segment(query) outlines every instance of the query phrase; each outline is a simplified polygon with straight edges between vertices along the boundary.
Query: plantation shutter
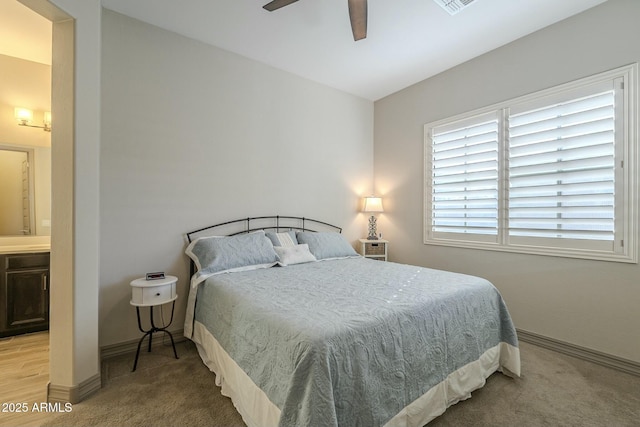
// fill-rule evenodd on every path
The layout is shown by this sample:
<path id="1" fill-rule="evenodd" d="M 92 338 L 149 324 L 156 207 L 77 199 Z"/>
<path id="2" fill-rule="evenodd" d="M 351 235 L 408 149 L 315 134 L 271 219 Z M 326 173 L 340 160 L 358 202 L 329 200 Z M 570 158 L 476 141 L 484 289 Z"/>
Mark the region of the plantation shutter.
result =
<path id="1" fill-rule="evenodd" d="M 429 244 L 487 250 L 623 262 L 638 262 L 637 232 L 638 228 L 637 102 L 636 95 L 637 65 L 633 64 L 452 117 L 425 124 L 424 227 L 424 243 Z"/>
<path id="2" fill-rule="evenodd" d="M 434 236 L 440 233 L 457 233 L 466 234 L 465 238 L 473 239 L 472 234 L 483 241 L 482 236 L 498 236 L 498 140 L 499 132 L 498 117 L 496 112 L 458 122 L 437 127 L 431 129 L 431 154 L 430 163 L 431 183 L 429 196 L 431 200 L 431 232 Z M 495 237 L 488 239 L 496 241 Z"/>
<path id="3" fill-rule="evenodd" d="M 613 85 L 609 83 L 588 89 L 591 93 L 571 99 L 524 111 L 520 108 L 512 109 L 508 122 L 509 146 L 508 232 L 510 237 L 527 237 L 557 239 L 578 239 L 610 242 L 614 240 L 615 223 L 615 96 Z"/>

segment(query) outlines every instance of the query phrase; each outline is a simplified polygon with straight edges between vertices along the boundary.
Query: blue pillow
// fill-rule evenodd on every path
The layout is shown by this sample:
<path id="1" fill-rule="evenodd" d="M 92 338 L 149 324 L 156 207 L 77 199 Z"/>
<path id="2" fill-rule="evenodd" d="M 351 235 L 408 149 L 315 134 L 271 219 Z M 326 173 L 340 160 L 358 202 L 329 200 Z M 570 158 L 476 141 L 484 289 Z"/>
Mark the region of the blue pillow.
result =
<path id="1" fill-rule="evenodd" d="M 298 244 L 294 230 L 290 230 L 285 232 L 267 232 L 266 237 L 270 239 L 274 247 L 281 246 L 293 246 Z"/>
<path id="2" fill-rule="evenodd" d="M 296 237 L 299 244 L 308 244 L 310 252 L 319 260 L 352 257 L 357 257 L 359 256 L 352 246 L 346 240 L 343 235 L 336 232 L 297 232 Z"/>
<path id="3" fill-rule="evenodd" d="M 196 285 L 212 275 L 221 273 L 243 271 L 270 267 L 276 264 L 279 259 L 271 243 L 262 230 L 254 233 L 223 237 L 216 236 L 199 238 L 190 244 L 184 252 L 193 260 L 197 267 L 197 272 L 192 280 L 192 285 Z"/>

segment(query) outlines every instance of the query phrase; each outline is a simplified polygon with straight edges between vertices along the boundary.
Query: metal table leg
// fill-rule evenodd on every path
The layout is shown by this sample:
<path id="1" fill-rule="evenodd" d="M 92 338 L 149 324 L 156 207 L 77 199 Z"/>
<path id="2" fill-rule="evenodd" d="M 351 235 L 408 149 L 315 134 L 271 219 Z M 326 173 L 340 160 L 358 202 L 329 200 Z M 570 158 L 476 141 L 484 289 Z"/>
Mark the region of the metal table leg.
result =
<path id="1" fill-rule="evenodd" d="M 153 309 L 154 306 L 150 306 L 150 318 L 151 328 L 147 330 L 144 330 L 141 323 L 140 312 L 139 306 L 136 306 L 137 319 L 139 330 L 144 333 L 144 334 L 139 341 L 137 348 L 136 355 L 133 367 L 132 372 L 136 370 L 142 343 L 147 336 L 149 336 L 148 348 L 148 352 L 151 352 L 152 342 L 152 337 L 154 332 L 162 332 L 169 335 L 172 345 L 175 358 L 179 359 L 172 334 L 166 329 L 172 324 L 175 306 L 175 299 L 172 304 L 171 317 L 168 324 L 161 328 L 156 327 L 154 322 Z"/>

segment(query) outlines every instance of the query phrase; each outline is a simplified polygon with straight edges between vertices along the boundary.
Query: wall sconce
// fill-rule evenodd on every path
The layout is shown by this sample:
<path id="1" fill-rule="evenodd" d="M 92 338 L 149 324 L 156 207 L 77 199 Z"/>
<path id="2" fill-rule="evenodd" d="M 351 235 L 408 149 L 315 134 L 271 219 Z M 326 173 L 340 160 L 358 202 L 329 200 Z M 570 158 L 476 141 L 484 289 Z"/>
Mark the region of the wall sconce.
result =
<path id="1" fill-rule="evenodd" d="M 381 198 L 379 197 L 370 196 L 365 198 L 364 201 L 363 212 L 374 213 L 384 212 Z M 367 237 L 368 240 L 378 240 L 377 233 L 377 222 L 375 216 L 372 214 L 369 220 L 369 225 L 368 229 L 369 233 Z"/>
<path id="2" fill-rule="evenodd" d="M 33 111 L 28 109 L 16 107 L 14 111 L 15 117 L 17 121 L 19 126 L 23 126 L 43 129 L 44 131 L 51 132 L 51 127 L 52 121 L 51 116 L 51 112 L 44 112 L 43 126 L 32 125 L 31 123 L 33 120 Z"/>

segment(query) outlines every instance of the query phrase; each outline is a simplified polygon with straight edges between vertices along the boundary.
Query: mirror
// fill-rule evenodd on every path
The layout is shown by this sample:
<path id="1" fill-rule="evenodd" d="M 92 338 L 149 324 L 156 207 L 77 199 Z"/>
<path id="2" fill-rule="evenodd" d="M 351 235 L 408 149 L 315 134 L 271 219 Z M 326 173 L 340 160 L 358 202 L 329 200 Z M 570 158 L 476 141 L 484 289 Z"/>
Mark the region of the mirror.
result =
<path id="1" fill-rule="evenodd" d="M 0 146 L 0 236 L 50 235 L 50 163 L 50 149 L 41 147 Z"/>
<path id="2" fill-rule="evenodd" d="M 33 195 L 30 165 L 30 150 L 17 148 L 13 149 L 1 148 L 0 153 L 0 235 L 31 235 L 35 230 L 33 223 Z"/>

